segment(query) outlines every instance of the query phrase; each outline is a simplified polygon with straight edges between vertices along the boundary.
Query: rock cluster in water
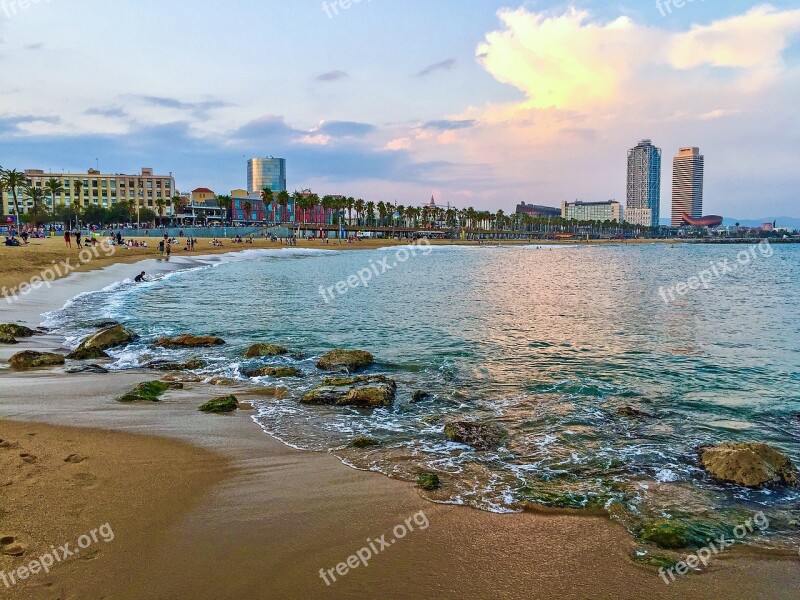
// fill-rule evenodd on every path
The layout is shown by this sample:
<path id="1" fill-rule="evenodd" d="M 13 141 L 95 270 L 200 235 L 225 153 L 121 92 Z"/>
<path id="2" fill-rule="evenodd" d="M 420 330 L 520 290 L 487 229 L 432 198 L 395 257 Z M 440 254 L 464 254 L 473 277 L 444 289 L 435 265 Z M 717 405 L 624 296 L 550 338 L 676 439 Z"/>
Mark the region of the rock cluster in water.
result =
<path id="1" fill-rule="evenodd" d="M 179 348 L 198 348 L 203 347 L 205 348 L 223 345 L 227 342 L 221 338 L 213 336 L 197 336 L 188 334 L 184 334 L 176 337 L 167 337 L 158 339 L 154 345 L 170 349 Z"/>
<path id="2" fill-rule="evenodd" d="M 356 350 L 337 349 L 328 352 L 321 357 L 317 363 L 317 367 L 322 370 L 329 371 L 338 371 L 355 372 L 369 366 L 374 362 L 374 358 L 372 354 L 366 351 Z"/>
<path id="3" fill-rule="evenodd" d="M 396 382 L 382 375 L 369 376 L 348 377 L 336 378 L 325 378 L 320 385 L 306 393 L 300 401 L 305 404 L 318 405 L 349 406 L 366 408 L 389 407 L 393 404 L 396 392 Z"/>
<path id="4" fill-rule="evenodd" d="M 444 433 L 447 438 L 454 442 L 465 444 L 471 446 L 477 450 L 492 450 L 501 446 L 507 436 L 507 432 L 500 427 L 490 423 L 485 423 L 469 421 L 454 421 L 446 424 L 444 428 Z"/>

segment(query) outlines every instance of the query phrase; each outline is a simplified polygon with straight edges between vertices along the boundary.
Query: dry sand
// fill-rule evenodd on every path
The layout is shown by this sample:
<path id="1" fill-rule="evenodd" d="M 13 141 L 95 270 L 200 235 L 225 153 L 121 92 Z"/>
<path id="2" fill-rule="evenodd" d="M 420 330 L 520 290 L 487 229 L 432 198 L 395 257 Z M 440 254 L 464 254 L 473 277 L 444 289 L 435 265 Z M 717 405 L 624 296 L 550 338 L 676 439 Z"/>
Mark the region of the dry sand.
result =
<path id="1" fill-rule="evenodd" d="M 194 383 L 167 395 L 163 403 L 131 406 L 118 403 L 113 398 L 154 374 L 129 372 L 111 375 L 65 375 L 61 369 L 16 373 L 0 368 L 0 437 L 11 444 L 0 451 L 4 469 L 0 483 L 0 536 L 10 536 L 26 550 L 24 556 L 2 556 L 5 572 L 26 564 L 50 548 L 74 540 L 107 522 L 113 529 L 114 541 L 93 544 L 83 557 L 68 560 L 9 589 L 0 584 L 0 597 L 43 599 L 69 598 L 294 599 L 326 598 L 625 599 L 765 599 L 796 598 L 800 580 L 798 557 L 765 557 L 738 550 L 719 558 L 707 574 L 688 576 L 667 588 L 655 571 L 639 567 L 629 559 L 635 545 L 626 531 L 604 518 L 563 514 L 496 515 L 465 508 L 430 503 L 410 484 L 347 468 L 331 455 L 296 451 L 265 435 L 244 410 L 229 416 L 203 415 L 196 410 L 204 400 L 232 390 Z M 34 321 L 36 312 L 81 288 L 97 289 L 122 272 L 119 266 L 61 281 L 44 300 L 35 292 L 18 305 L 0 310 L 0 320 Z M 383 534 L 393 538 L 392 529 L 422 510 L 429 527 L 410 533 L 328 587 L 319 575 L 320 569 L 331 569 Z M 60 348 L 60 339 L 38 335 L 13 349 Z M 86 460 L 65 462 L 71 454 Z M 252 399 L 234 388 L 243 401 Z M 93 427 L 89 429 L 67 429 L 63 426 Z M 21 454 L 37 456 L 32 463 Z"/>

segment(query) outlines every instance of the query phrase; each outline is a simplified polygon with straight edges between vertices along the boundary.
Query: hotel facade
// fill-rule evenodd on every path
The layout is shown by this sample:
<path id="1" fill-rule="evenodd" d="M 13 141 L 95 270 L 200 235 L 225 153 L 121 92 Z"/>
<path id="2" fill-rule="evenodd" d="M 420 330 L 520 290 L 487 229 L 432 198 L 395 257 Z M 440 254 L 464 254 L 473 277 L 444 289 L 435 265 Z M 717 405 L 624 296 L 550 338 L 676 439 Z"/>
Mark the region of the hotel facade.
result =
<path id="1" fill-rule="evenodd" d="M 563 200 L 561 217 L 567 220 L 582 221 L 598 221 L 602 222 L 609 221 L 622 223 L 624 220 L 624 211 L 622 205 L 618 202 L 614 201 L 596 202 L 585 202 L 577 201 L 571 204 Z"/>
<path id="2" fill-rule="evenodd" d="M 168 200 L 177 194 L 174 178 L 171 173 L 167 175 L 155 175 L 152 168 L 142 168 L 139 175 L 105 174 L 91 168 L 85 173 L 47 173 L 43 170 L 29 169 L 23 172 L 32 187 L 46 189 L 46 184 L 51 178 L 60 182 L 64 189 L 53 198 L 49 193 L 45 197 L 45 206 L 49 210 L 58 205 L 86 207 L 91 205 L 108 208 L 122 201 L 130 201 L 136 206 L 149 208 L 156 211 L 158 200 Z M 33 210 L 33 202 L 26 197 L 25 188 L 17 188 L 17 198 L 21 215 Z M 14 213 L 13 199 L 10 191 L 4 190 L 2 195 L 3 213 L 9 215 Z M 165 215 L 171 214 L 171 210 L 168 206 L 165 211 Z M 76 182 L 80 182 L 80 191 L 76 191 Z"/>
<path id="3" fill-rule="evenodd" d="M 248 194 L 253 194 L 261 191 L 266 187 L 270 189 L 273 193 L 287 190 L 286 163 L 286 159 L 269 157 L 270 158 L 253 158 L 247 161 L 247 190 Z"/>
<path id="4" fill-rule="evenodd" d="M 628 151 L 627 188 L 627 198 L 625 214 L 625 221 L 635 225 L 649 227 L 658 227 L 660 215 L 660 191 L 661 185 L 662 153 L 661 149 L 654 146 L 650 140 L 646 139 L 641 141 L 633 148 Z"/>
<path id="5" fill-rule="evenodd" d="M 704 156 L 700 154 L 700 149 L 696 147 L 686 147 L 680 149 L 673 162 L 672 216 L 671 225 L 676 228 L 684 225 L 684 214 L 694 219 L 701 219 L 703 210 L 704 172 Z"/>

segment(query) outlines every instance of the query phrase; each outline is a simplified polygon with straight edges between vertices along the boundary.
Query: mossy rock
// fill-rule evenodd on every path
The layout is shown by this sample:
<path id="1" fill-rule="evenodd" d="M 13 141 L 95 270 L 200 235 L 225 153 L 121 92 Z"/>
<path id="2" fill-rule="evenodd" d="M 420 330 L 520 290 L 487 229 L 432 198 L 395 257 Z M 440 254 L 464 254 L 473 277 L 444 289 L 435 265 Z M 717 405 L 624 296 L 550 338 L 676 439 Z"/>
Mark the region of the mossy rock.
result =
<path id="1" fill-rule="evenodd" d="M 23 338 L 35 336 L 36 331 L 27 327 L 15 324 L 0 324 L 0 334 L 9 335 L 16 338 Z"/>
<path id="2" fill-rule="evenodd" d="M 661 548 L 676 550 L 689 547 L 690 542 L 689 529 L 682 523 L 666 519 L 660 519 L 645 525 L 638 538 L 642 541 L 653 544 Z"/>
<path id="3" fill-rule="evenodd" d="M 200 359 L 194 359 L 181 363 L 171 363 L 167 362 L 161 363 L 158 362 L 149 364 L 148 367 L 152 369 L 163 371 L 191 371 L 203 369 L 207 366 L 207 362 Z"/>
<path id="4" fill-rule="evenodd" d="M 796 486 L 798 482 L 798 470 L 788 457 L 778 450 L 764 443 L 725 443 L 701 451 L 700 459 L 702 467 L 717 480 L 753 488 L 771 484 L 780 484 Z"/>
<path id="5" fill-rule="evenodd" d="M 199 411 L 218 414 L 221 413 L 233 412 L 239 408 L 239 403 L 237 399 L 234 395 L 229 395 L 227 396 L 217 397 L 205 403 L 199 407 Z"/>
<path id="6" fill-rule="evenodd" d="M 301 403 L 316 405 L 351 406 L 367 408 L 390 407 L 394 402 L 396 391 L 396 382 L 384 376 L 370 376 L 368 377 L 336 378 L 326 378 L 321 385 L 307 392 L 301 399 Z"/>
<path id="7" fill-rule="evenodd" d="M 469 445 L 478 450 L 482 451 L 495 449 L 501 446 L 507 437 L 507 433 L 500 427 L 490 423 L 484 423 L 468 421 L 455 421 L 446 424 L 444 428 L 444 435 L 453 442 Z"/>
<path id="8" fill-rule="evenodd" d="M 0 344 L 17 344 L 19 343 L 15 338 L 13 335 L 5 333 L 0 333 Z"/>
<path id="9" fill-rule="evenodd" d="M 421 390 L 417 390 L 412 394 L 411 403 L 418 403 L 430 399 L 432 396 L 430 392 L 425 391 Z"/>
<path id="10" fill-rule="evenodd" d="M 118 401 L 123 403 L 138 402 L 159 402 L 162 395 L 168 390 L 183 389 L 183 384 L 178 382 L 149 381 L 139 384 L 132 390 L 119 398 Z"/>
<path id="11" fill-rule="evenodd" d="M 380 443 L 376 440 L 367 436 L 358 436 L 348 445 L 353 448 L 361 449 L 378 446 Z"/>
<path id="12" fill-rule="evenodd" d="M 257 343 L 248 348 L 244 354 L 244 358 L 270 357 L 288 354 L 289 350 L 286 348 L 278 345 L 262 343 Z"/>
<path id="13" fill-rule="evenodd" d="M 187 334 L 171 338 L 167 337 L 158 339 L 155 343 L 156 346 L 167 348 L 186 348 L 209 347 L 223 345 L 227 342 L 221 338 L 213 336 L 198 336 Z"/>
<path id="14" fill-rule="evenodd" d="M 354 372 L 370 366 L 374 362 L 374 358 L 372 354 L 366 351 L 337 349 L 329 352 L 322 356 L 317 363 L 317 368 L 328 371 L 343 371 Z"/>
<path id="15" fill-rule="evenodd" d="M 662 568 L 665 570 L 672 568 L 681 560 L 677 558 L 663 553 L 654 552 L 654 553 L 647 552 L 642 554 L 634 554 L 632 558 L 635 563 L 650 567 L 658 568 Z"/>
<path id="16" fill-rule="evenodd" d="M 441 485 L 440 479 L 436 474 L 428 472 L 423 472 L 418 475 L 417 480 L 419 487 L 425 490 L 432 491 L 438 489 Z"/>
<path id="17" fill-rule="evenodd" d="M 102 349 L 98 347 L 90 347 L 86 348 L 79 348 L 67 355 L 66 359 L 75 360 L 89 360 L 109 358 L 109 355 Z"/>
<path id="18" fill-rule="evenodd" d="M 303 373 L 298 368 L 292 367 L 262 367 L 257 369 L 246 370 L 244 374 L 248 377 L 262 377 L 285 378 L 298 378 L 303 377 Z"/>
<path id="19" fill-rule="evenodd" d="M 16 354 L 10 357 L 9 362 L 12 368 L 16 370 L 21 370 L 62 365 L 66 364 L 64 355 L 47 352 L 24 351 Z"/>
<path id="20" fill-rule="evenodd" d="M 102 351 L 127 344 L 133 341 L 137 338 L 136 334 L 122 325 L 118 324 L 97 332 L 85 338 L 79 345 L 75 352 L 94 350 L 100 350 Z M 100 358 L 100 356 L 87 356 L 87 358 Z"/>

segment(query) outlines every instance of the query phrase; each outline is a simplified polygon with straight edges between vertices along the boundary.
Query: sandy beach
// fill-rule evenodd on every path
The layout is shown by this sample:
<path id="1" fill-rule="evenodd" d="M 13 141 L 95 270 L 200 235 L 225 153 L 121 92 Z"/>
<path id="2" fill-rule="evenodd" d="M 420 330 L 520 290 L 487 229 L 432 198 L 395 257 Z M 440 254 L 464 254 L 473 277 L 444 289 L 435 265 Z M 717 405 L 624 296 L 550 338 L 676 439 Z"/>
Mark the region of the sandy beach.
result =
<path id="1" fill-rule="evenodd" d="M 232 392 L 247 403 L 248 390 L 191 383 L 153 405 L 122 405 L 114 399 L 154 374 L 134 371 L 111 375 L 67 374 L 59 368 L 17 373 L 0 368 L 0 459 L 5 467 L 0 494 L 3 512 L 0 546 L 3 573 L 10 573 L 64 544 L 91 541 L 80 553 L 9 586 L 0 585 L 0 597 L 39 598 L 433 598 L 597 598 L 769 599 L 794 598 L 800 582 L 800 562 L 796 556 L 767 556 L 740 549 L 723 554 L 703 575 L 687 575 L 667 587 L 655 569 L 638 566 L 631 558 L 635 545 L 627 531 L 603 516 L 540 512 L 501 515 L 429 502 L 414 485 L 346 467 L 330 454 L 295 451 L 262 432 L 246 409 L 226 416 L 200 414 L 196 408 L 207 399 Z M 153 260 L 132 267 L 147 255 L 129 254 L 121 261 L 91 264 L 92 272 L 75 273 L 47 288 L 33 291 L 18 302 L 0 307 L 0 321 L 39 325 L 41 313 L 58 307 L 79 292 L 99 289 L 138 270 L 157 271 L 184 267 L 183 258 L 166 263 Z M 62 339 L 43 334 L 0 349 L 0 360 L 24 349 L 64 351 Z M 26 281 L 39 268 L 30 263 L 2 272 L 3 282 Z M 363 548 L 370 548 L 370 559 L 347 562 Z M 58 249 L 43 245 L 50 252 L 38 265 L 57 260 Z"/>

